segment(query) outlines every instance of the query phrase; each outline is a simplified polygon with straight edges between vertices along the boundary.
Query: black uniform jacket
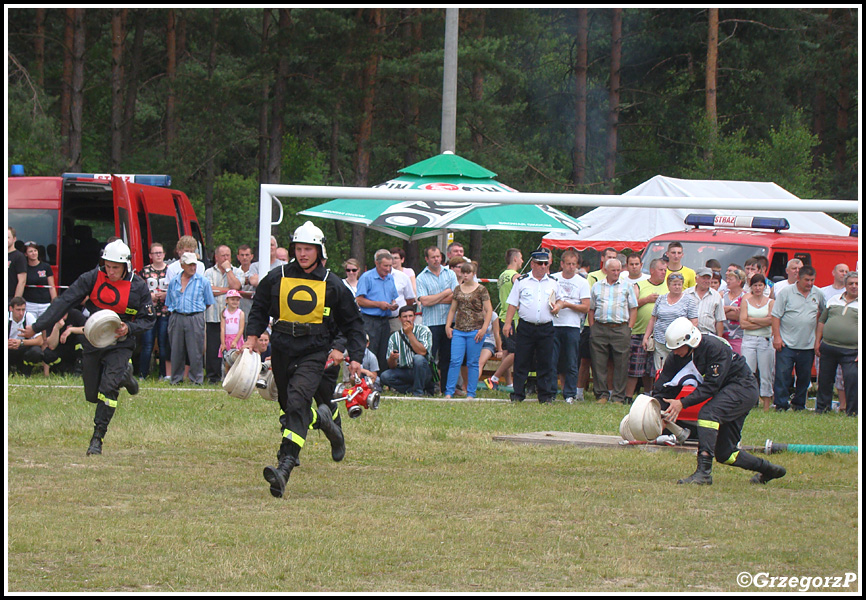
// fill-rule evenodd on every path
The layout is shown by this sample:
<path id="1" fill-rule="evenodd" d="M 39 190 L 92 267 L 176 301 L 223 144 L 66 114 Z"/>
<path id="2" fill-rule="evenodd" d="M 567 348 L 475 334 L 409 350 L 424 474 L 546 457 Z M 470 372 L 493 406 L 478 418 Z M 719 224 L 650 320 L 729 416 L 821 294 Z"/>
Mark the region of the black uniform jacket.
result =
<path id="1" fill-rule="evenodd" d="M 298 331 L 295 335 L 283 332 L 275 325 L 271 335 L 271 343 L 274 350 L 298 356 L 321 351 L 331 351 L 333 339 L 341 332 L 345 335 L 345 348 L 351 361 L 363 362 L 366 340 L 359 309 L 350 290 L 343 283 L 341 279 L 319 264 L 312 272 L 306 273 L 294 260 L 272 270 L 260 280 L 250 311 L 245 333 L 249 336 L 260 336 L 267 328 L 270 317 L 283 323 L 295 323 Z M 304 328 L 308 325 L 312 326 L 308 333 Z M 320 297 L 324 288 L 324 298 Z"/>
<path id="2" fill-rule="evenodd" d="M 104 309 L 114 310 L 129 329 L 129 335 L 123 340 L 119 340 L 115 346 L 135 348 L 134 336 L 152 328 L 155 322 L 155 318 L 150 291 L 146 282 L 136 274 L 130 272 L 116 284 L 109 282 L 103 270 L 96 268 L 81 275 L 72 285 L 53 301 L 48 309 L 37 320 L 33 326 L 34 332 L 50 330 L 59 319 L 72 308 L 77 308 L 84 300 L 86 309 L 92 314 Z M 91 345 L 85 341 L 85 349 Z"/>
<path id="3" fill-rule="evenodd" d="M 680 357 L 672 352 L 665 360 L 663 368 L 653 387 L 653 397 L 663 397 L 663 385 L 673 379 L 675 375 L 691 361 L 703 378 L 703 382 L 690 394 L 681 400 L 684 408 L 701 403 L 711 398 L 721 389 L 730 383 L 741 381 L 745 378 L 755 378 L 743 357 L 735 353 L 726 341 L 714 335 L 705 333 L 697 347 L 685 357 Z"/>

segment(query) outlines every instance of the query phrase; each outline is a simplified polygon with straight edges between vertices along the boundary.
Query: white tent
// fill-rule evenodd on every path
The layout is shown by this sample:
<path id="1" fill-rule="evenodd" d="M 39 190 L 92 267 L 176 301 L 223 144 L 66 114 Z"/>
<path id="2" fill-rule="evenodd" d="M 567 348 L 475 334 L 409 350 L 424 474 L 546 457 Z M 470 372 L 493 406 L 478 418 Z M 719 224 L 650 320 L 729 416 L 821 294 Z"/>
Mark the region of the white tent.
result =
<path id="1" fill-rule="evenodd" d="M 585 227 L 577 234 L 550 233 L 543 238 L 542 245 L 549 248 L 602 249 L 612 247 L 618 250 L 629 248 L 636 250 L 642 249 L 650 239 L 660 234 L 690 229 L 683 221 L 688 214 L 734 214 L 740 216 L 784 217 L 790 222 L 790 232 L 848 236 L 849 227 L 822 212 L 719 210 L 713 207 L 712 198 L 746 198 L 758 201 L 765 199 L 798 199 L 794 195 L 772 182 L 760 182 L 677 179 L 658 175 L 629 191 L 622 196 L 695 197 L 695 209 L 681 209 L 601 206 L 578 218 Z"/>

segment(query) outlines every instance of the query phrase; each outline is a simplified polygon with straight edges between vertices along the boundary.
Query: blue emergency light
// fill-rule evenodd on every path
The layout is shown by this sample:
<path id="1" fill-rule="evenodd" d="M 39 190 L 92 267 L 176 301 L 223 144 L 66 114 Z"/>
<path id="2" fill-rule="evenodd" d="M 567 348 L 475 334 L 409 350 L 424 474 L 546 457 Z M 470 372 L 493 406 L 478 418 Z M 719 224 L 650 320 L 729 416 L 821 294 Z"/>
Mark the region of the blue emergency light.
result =
<path id="1" fill-rule="evenodd" d="M 24 166 L 20 164 L 12 164 L 11 167 L 11 176 L 16 177 L 20 177 L 25 175 Z"/>
<path id="2" fill-rule="evenodd" d="M 849 237 L 859 237 L 859 224 L 852 224 L 850 230 Z"/>
<path id="3" fill-rule="evenodd" d="M 790 228 L 789 222 L 783 218 L 759 217 L 752 217 L 733 215 L 712 215 L 690 214 L 684 220 L 685 224 L 696 228 L 703 227 L 725 227 L 738 228 L 771 229 L 777 232 L 781 230 L 786 230 Z"/>
<path id="4" fill-rule="evenodd" d="M 132 183 L 161 187 L 170 187 L 172 178 L 168 175 L 114 175 Z M 63 173 L 62 178 L 80 178 L 102 180 L 110 180 L 112 174 L 75 173 Z"/>

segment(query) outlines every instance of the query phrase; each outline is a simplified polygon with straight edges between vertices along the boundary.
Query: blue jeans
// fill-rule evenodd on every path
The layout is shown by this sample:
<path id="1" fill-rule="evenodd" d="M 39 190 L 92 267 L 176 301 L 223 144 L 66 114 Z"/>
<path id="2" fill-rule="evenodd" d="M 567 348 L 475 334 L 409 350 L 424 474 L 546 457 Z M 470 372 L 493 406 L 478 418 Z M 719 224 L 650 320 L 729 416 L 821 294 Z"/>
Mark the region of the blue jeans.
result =
<path id="1" fill-rule="evenodd" d="M 431 383 L 432 379 L 432 372 L 426 356 L 415 355 L 413 359 L 413 365 L 411 368 L 407 367 L 399 367 L 392 369 L 388 369 L 381 373 L 380 380 L 382 385 L 390 387 L 402 393 L 406 393 L 410 391 L 415 396 L 425 396 L 428 390 L 428 387 L 432 387 Z"/>
<path id="2" fill-rule="evenodd" d="M 564 374 L 564 380 L 562 392 L 564 398 L 576 397 L 580 354 L 579 348 L 580 344 L 580 327 L 554 327 L 553 350 L 552 363 L 555 367 L 551 389 L 556 390 L 558 385 L 557 376 L 560 373 Z"/>
<path id="3" fill-rule="evenodd" d="M 802 350 L 793 349 L 784 345 L 781 350 L 776 352 L 776 364 L 774 386 L 774 405 L 780 409 L 788 409 L 790 405 L 794 410 L 805 410 L 808 387 L 809 388 L 814 355 L 814 349 Z M 793 400 L 789 403 L 789 392 L 796 372 L 795 390 Z"/>
<path id="4" fill-rule="evenodd" d="M 478 331 L 470 331 L 466 332 L 453 329 L 452 333 L 451 346 L 451 359 L 448 371 L 448 376 L 445 394 L 450 395 L 454 394 L 462 363 L 465 355 L 467 364 L 467 396 L 472 397 L 476 395 L 479 372 L 479 359 L 483 344 L 483 339 L 477 343 L 474 339 Z"/>
<path id="5" fill-rule="evenodd" d="M 168 316 L 157 316 L 153 327 L 143 333 L 141 339 L 142 347 L 139 366 L 140 372 L 140 376 L 144 378 L 148 377 L 150 370 L 151 358 L 156 340 L 158 341 L 161 371 L 165 371 L 165 363 L 170 359 L 168 335 Z"/>

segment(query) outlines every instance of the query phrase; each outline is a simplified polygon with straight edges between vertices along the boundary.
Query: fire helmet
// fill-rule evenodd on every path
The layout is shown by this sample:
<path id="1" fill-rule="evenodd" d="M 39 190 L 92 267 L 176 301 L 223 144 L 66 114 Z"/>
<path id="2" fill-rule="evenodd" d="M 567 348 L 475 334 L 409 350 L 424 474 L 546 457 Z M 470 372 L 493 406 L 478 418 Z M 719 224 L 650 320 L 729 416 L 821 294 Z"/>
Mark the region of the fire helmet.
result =
<path id="1" fill-rule="evenodd" d="M 665 341 L 668 349 L 673 350 L 682 346 L 687 345 L 693 348 L 697 347 L 702 338 L 702 334 L 698 328 L 686 317 L 678 317 L 668 326 L 665 332 Z"/>
<path id="2" fill-rule="evenodd" d="M 307 221 L 295 230 L 289 249 L 289 256 L 294 259 L 294 243 L 302 243 L 319 246 L 321 250 L 321 259 L 327 259 L 327 254 L 325 246 L 326 239 L 322 230 L 309 221 Z"/>
<path id="3" fill-rule="evenodd" d="M 128 246 L 121 240 L 118 239 L 107 244 L 103 250 L 101 258 L 111 262 L 125 264 L 128 271 L 132 270 L 131 261 L 131 252 Z"/>

